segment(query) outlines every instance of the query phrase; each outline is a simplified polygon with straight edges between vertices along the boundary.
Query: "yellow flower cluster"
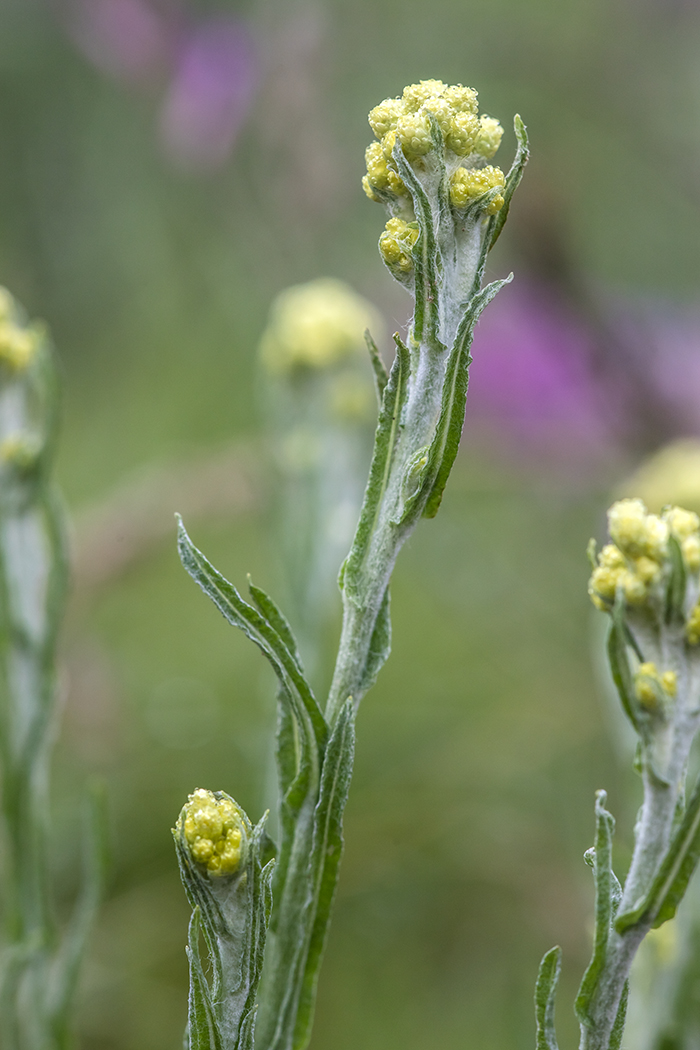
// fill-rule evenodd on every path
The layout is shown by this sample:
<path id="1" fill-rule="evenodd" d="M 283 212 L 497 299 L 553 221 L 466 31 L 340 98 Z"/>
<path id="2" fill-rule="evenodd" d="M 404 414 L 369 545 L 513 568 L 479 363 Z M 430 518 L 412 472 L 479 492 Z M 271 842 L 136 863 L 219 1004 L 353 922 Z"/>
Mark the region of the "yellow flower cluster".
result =
<path id="1" fill-rule="evenodd" d="M 669 670 L 660 674 L 654 662 L 643 662 L 639 667 L 634 677 L 635 694 L 640 703 L 645 707 L 651 710 L 658 706 L 659 700 L 668 697 L 675 697 L 677 690 L 677 676 L 675 672 Z"/>
<path id="2" fill-rule="evenodd" d="M 603 547 L 598 556 L 598 563 L 589 580 L 589 593 L 594 605 L 601 610 L 610 610 L 619 589 L 630 605 L 641 605 L 648 597 L 650 588 L 660 579 L 669 556 L 668 545 L 669 536 L 673 536 L 679 543 L 687 572 L 696 573 L 700 570 L 700 518 L 693 512 L 677 507 L 667 507 L 660 515 L 650 514 L 641 499 L 624 499 L 613 504 L 608 513 L 609 531 L 613 543 Z"/>
<path id="3" fill-rule="evenodd" d="M 463 167 L 458 167 L 450 178 L 450 201 L 457 208 L 463 208 L 490 190 L 503 187 L 505 183 L 505 178 L 503 173 L 499 168 L 489 165 L 480 169 L 467 169 Z M 487 214 L 494 214 L 502 208 L 504 203 L 504 197 L 499 193 L 492 198 L 486 209 Z"/>
<path id="4" fill-rule="evenodd" d="M 263 364 L 271 374 L 285 374 L 300 368 L 319 370 L 329 368 L 356 354 L 365 355 L 364 331 L 369 328 L 376 330 L 382 326 L 377 312 L 369 302 L 358 295 L 345 283 L 331 278 L 323 278 L 289 288 L 279 295 L 272 306 L 269 323 L 260 342 L 260 353 Z"/>
<path id="5" fill-rule="evenodd" d="M 210 791 L 198 788 L 188 799 L 188 803 L 183 811 L 182 826 L 184 837 L 193 860 L 204 867 L 211 875 L 220 876 L 233 874 L 238 870 L 246 843 L 246 836 L 241 812 L 233 801 L 226 797 L 219 799 Z"/>
<path id="6" fill-rule="evenodd" d="M 0 362 L 12 371 L 20 372 L 27 368 L 31 361 L 38 343 L 38 332 L 34 329 L 28 329 L 19 325 L 15 319 L 15 301 L 7 289 L 0 287 Z"/>
<path id="7" fill-rule="evenodd" d="M 389 267 L 407 273 L 411 271 L 413 264 L 411 250 L 419 235 L 418 223 L 408 223 L 398 218 L 390 218 L 387 223 L 379 241 L 379 250 L 384 260 Z"/>
<path id="8" fill-rule="evenodd" d="M 494 118 L 478 115 L 477 93 L 473 89 L 459 85 L 450 86 L 439 80 L 426 80 L 406 87 L 401 98 L 385 99 L 369 113 L 369 122 L 377 140 L 369 146 L 366 152 L 367 173 L 363 179 L 364 190 L 370 199 L 380 201 L 406 194 L 406 189 L 394 167 L 393 150 L 397 140 L 410 162 L 427 154 L 435 147 L 432 131 L 432 120 L 438 124 L 446 149 L 458 157 L 473 157 L 476 162 L 493 157 L 499 146 L 503 132 L 501 125 Z"/>

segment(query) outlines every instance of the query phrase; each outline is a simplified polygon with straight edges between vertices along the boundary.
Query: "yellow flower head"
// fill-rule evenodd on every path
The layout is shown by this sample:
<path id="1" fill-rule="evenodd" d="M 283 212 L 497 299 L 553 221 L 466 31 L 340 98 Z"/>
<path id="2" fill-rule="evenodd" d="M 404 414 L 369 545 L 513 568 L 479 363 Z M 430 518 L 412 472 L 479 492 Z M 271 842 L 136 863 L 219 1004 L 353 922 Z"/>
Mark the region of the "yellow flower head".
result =
<path id="1" fill-rule="evenodd" d="M 450 181 L 450 201 L 457 208 L 463 208 L 490 191 L 504 186 L 505 180 L 503 173 L 499 168 L 488 166 L 481 169 L 469 169 L 459 166 L 454 172 Z M 493 214 L 503 206 L 504 200 L 503 196 L 499 194 L 492 199 L 487 209 L 489 213 Z"/>
<path id="2" fill-rule="evenodd" d="M 369 327 L 375 330 L 382 326 L 376 310 L 370 303 L 358 295 L 347 285 L 335 279 L 324 278 L 290 288 L 281 293 L 273 304 L 268 325 L 261 339 L 260 352 L 263 364 L 271 374 L 284 374 L 299 369 L 328 369 L 355 355 L 365 355 L 364 333 Z"/>
<path id="3" fill-rule="evenodd" d="M 404 274 L 410 273 L 413 268 L 411 250 L 419 235 L 419 229 L 417 223 L 408 223 L 398 218 L 392 218 L 386 224 L 385 229 L 380 237 L 379 244 L 380 253 L 389 268 Z"/>
<path id="4" fill-rule="evenodd" d="M 659 701 L 674 697 L 677 691 L 677 677 L 675 672 L 667 671 L 660 674 L 654 662 L 643 662 L 639 667 L 634 677 L 635 694 L 640 703 L 649 710 L 653 710 L 659 705 Z"/>
<path id="5" fill-rule="evenodd" d="M 17 309 L 15 301 L 11 294 L 6 288 L 0 287 L 0 362 L 14 372 L 20 372 L 25 370 L 31 362 L 39 341 L 39 331 L 34 327 L 28 327 L 19 323 L 17 319 Z"/>
<path id="6" fill-rule="evenodd" d="M 480 118 L 480 127 L 474 148 L 476 152 L 488 159 L 492 158 L 499 148 L 503 134 L 503 128 L 497 120 L 485 115 Z"/>
<path id="7" fill-rule="evenodd" d="M 497 151 L 503 132 L 499 122 L 488 116 L 478 118 L 477 93 L 471 88 L 460 85 L 450 86 L 439 80 L 424 80 L 406 87 L 400 98 L 386 99 L 369 112 L 369 122 L 377 140 L 366 153 L 367 173 L 363 179 L 363 187 L 370 199 L 386 203 L 408 193 L 396 170 L 392 152 L 398 140 L 409 163 L 421 165 L 420 159 L 435 149 L 438 140 L 433 137 L 433 125 L 436 121 L 441 132 L 446 150 L 454 156 L 471 158 L 472 165 L 483 165 L 483 158 L 490 159 Z M 491 210 L 498 210 L 502 203 Z"/>
<path id="8" fill-rule="evenodd" d="M 632 558 L 644 555 L 658 561 L 666 557 L 669 532 L 668 524 L 657 515 L 649 514 L 643 502 L 639 499 L 623 499 L 613 504 L 608 513 L 609 535 L 624 554 Z"/>
<path id="9" fill-rule="evenodd" d="M 247 846 L 247 822 L 242 812 L 233 800 L 222 793 L 213 793 L 204 789 L 198 789 L 188 797 L 188 802 L 180 815 L 179 826 L 192 859 L 211 875 L 217 877 L 235 874 L 244 863 Z"/>

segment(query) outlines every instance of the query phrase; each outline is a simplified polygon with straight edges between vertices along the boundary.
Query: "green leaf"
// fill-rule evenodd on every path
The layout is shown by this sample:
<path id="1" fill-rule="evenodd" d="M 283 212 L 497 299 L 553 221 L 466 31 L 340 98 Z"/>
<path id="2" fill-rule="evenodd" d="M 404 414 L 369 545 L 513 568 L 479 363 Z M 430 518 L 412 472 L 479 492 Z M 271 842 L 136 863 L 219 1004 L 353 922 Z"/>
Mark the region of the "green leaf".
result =
<path id="1" fill-rule="evenodd" d="M 595 882 L 595 927 L 592 959 L 583 977 L 575 1005 L 576 1014 L 582 1024 L 588 1026 L 592 1023 L 588 1009 L 606 962 L 609 938 L 613 920 L 620 898 L 620 885 L 612 869 L 612 840 L 614 828 L 614 817 L 604 808 L 607 797 L 605 791 L 597 791 L 595 804 L 596 830 L 593 867 Z"/>
<path id="2" fill-rule="evenodd" d="M 431 488 L 422 512 L 424 516 L 430 518 L 437 514 L 446 484 L 458 451 L 464 421 L 468 382 L 468 373 L 471 360 L 469 353 L 475 325 L 482 311 L 502 287 L 513 279 L 511 275 L 506 279 L 493 282 L 477 293 L 470 301 L 460 325 L 447 363 L 442 398 L 441 410 L 434 437 L 431 444 L 424 476 Z M 425 498 L 425 490 L 423 486 L 419 493 L 406 502 L 404 521 L 419 499 Z"/>
<path id="3" fill-rule="evenodd" d="M 314 740 L 320 759 L 327 736 L 327 725 L 310 687 L 299 665 L 296 646 L 293 653 L 282 635 L 291 633 L 286 622 L 269 598 L 256 587 L 255 592 L 272 611 L 277 627 L 264 614 L 246 603 L 233 585 L 222 576 L 193 544 L 178 516 L 178 545 L 181 561 L 186 570 L 212 600 L 228 622 L 242 630 L 259 647 L 274 669 L 285 695 L 292 704 L 296 720 L 307 725 Z"/>
<path id="4" fill-rule="evenodd" d="M 199 952 L 200 912 L 197 906 L 193 912 L 189 925 L 187 954 L 190 967 L 190 983 L 188 1013 L 188 1028 L 187 1039 L 190 1050 L 224 1050 L 224 1044 L 212 1003 L 208 985 L 204 975 Z"/>
<path id="5" fill-rule="evenodd" d="M 562 953 L 561 948 L 557 946 L 548 951 L 543 958 L 540 965 L 536 984 L 535 997 L 535 1009 L 537 1030 L 536 1037 L 536 1050 L 558 1050 L 555 1026 L 555 1001 L 556 991 L 561 969 L 561 961 Z"/>
<path id="6" fill-rule="evenodd" d="M 401 426 L 401 415 L 406 400 L 410 366 L 410 352 L 396 333 L 395 338 L 397 352 L 383 396 L 376 432 L 372 462 L 362 507 L 352 546 L 342 572 L 342 588 L 351 596 L 356 594 L 362 568 L 385 494 Z"/>
<path id="7" fill-rule="evenodd" d="M 352 700 L 348 700 L 341 710 L 329 741 L 323 766 L 318 804 L 315 815 L 313 848 L 312 889 L 315 914 L 308 947 L 303 981 L 301 986 L 293 1046 L 299 1050 L 308 1044 L 311 1034 L 319 971 L 326 942 L 332 906 L 336 891 L 343 848 L 342 824 L 352 773 L 355 743 L 354 708 Z"/>
<path id="8" fill-rule="evenodd" d="M 412 197 L 420 234 L 412 250 L 415 273 L 415 308 L 413 324 L 413 337 L 420 344 L 428 344 L 437 349 L 444 349 L 438 338 L 439 324 L 439 297 L 438 272 L 441 266 L 441 257 L 436 236 L 435 223 L 430 200 L 405 157 L 398 139 L 392 154 L 400 175 Z"/>
<path id="9" fill-rule="evenodd" d="M 683 625 L 685 621 L 684 605 L 686 590 L 686 574 L 685 565 L 680 546 L 674 536 L 669 536 L 668 547 L 671 570 L 667 586 L 666 599 L 665 619 L 667 624 L 676 624 Z"/>
<path id="10" fill-rule="evenodd" d="M 507 176 L 503 193 L 504 204 L 495 217 L 490 240 L 490 248 L 494 245 L 498 239 L 508 216 L 511 199 L 521 180 L 525 166 L 529 158 L 529 147 L 527 130 L 520 116 L 516 114 L 514 118 L 514 129 L 517 141 L 517 147 L 515 159 Z"/>
<path id="11" fill-rule="evenodd" d="M 628 629 L 624 619 L 624 602 L 619 594 L 612 609 L 611 624 L 607 642 L 607 653 L 612 677 L 624 710 L 635 729 L 641 733 L 641 727 L 638 716 L 638 704 L 635 696 L 633 678 L 627 654 Z"/>
<path id="12" fill-rule="evenodd" d="M 366 693 L 375 682 L 379 672 L 390 655 L 391 647 L 390 592 L 387 586 L 377 618 L 371 640 L 364 670 L 360 682 L 360 689 L 362 694 Z"/>
<path id="13" fill-rule="evenodd" d="M 307 1045 L 312 1021 L 318 976 L 337 880 L 342 848 L 342 818 L 349 786 L 354 752 L 354 705 L 349 699 L 341 709 L 331 732 L 323 763 L 317 800 L 312 810 L 305 804 L 293 825 L 293 847 L 289 857 L 282 899 L 275 897 L 276 927 L 268 948 L 266 963 L 266 980 L 261 998 L 258 1043 L 261 1050 L 299 1050 Z"/>
<path id="14" fill-rule="evenodd" d="M 620 1050 L 623 1036 L 626 1017 L 629 993 L 629 981 L 626 981 L 624 987 L 614 1024 L 612 1029 L 608 1046 L 608 1050 Z"/>
<path id="15" fill-rule="evenodd" d="M 250 593 L 259 611 L 267 621 L 275 630 L 294 659 L 298 669 L 303 674 L 301 662 L 296 642 L 287 619 L 274 602 L 263 590 L 255 586 L 249 575 L 248 580 Z"/>
<path id="16" fill-rule="evenodd" d="M 679 904 L 700 858 L 700 777 L 696 784 L 682 820 L 679 825 L 648 893 L 635 908 L 618 917 L 615 925 L 619 933 L 637 924 L 658 927 L 675 916 Z"/>
<path id="17" fill-rule="evenodd" d="M 369 353 L 375 380 L 375 385 L 379 406 L 381 407 L 384 390 L 389 380 L 389 374 L 377 347 L 370 333 L 369 328 L 364 331 L 364 337 Z"/>

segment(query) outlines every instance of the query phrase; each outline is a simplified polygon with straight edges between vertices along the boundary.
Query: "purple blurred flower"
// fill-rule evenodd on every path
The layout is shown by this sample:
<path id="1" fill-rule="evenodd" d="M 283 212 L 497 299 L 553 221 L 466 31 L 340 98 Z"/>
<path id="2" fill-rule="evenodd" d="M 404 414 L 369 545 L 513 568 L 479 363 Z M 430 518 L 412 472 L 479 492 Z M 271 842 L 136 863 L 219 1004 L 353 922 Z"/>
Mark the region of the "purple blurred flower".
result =
<path id="1" fill-rule="evenodd" d="M 172 47 L 172 30 L 163 17 L 145 0 L 76 0 L 71 6 L 69 32 L 74 42 L 86 57 L 102 72 L 128 83 L 145 81 L 166 63 Z"/>
<path id="2" fill-rule="evenodd" d="M 467 426 L 486 426 L 521 445 L 549 446 L 561 451 L 580 449 L 588 454 L 605 446 L 608 440 L 606 395 L 594 379 L 589 364 L 592 358 L 591 337 L 578 320 L 545 289 L 520 279 L 517 284 L 504 289 L 485 313 L 477 328 L 474 342 L 467 415 Z"/>
<path id="3" fill-rule="evenodd" d="M 161 133 L 167 153 L 180 167 L 190 170 L 205 170 L 218 167 L 228 156 L 248 113 L 258 80 L 258 60 L 250 35 L 240 22 L 229 17 L 222 16 L 206 21 L 190 32 L 184 41 L 175 72 L 164 101 L 161 116 Z"/>

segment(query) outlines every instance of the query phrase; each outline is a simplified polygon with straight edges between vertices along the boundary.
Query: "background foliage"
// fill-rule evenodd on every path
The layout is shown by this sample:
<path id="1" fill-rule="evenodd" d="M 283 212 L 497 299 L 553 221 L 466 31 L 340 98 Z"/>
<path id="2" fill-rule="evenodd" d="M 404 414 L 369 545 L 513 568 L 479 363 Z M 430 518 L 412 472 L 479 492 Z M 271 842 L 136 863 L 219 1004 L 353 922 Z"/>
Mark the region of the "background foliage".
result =
<path id="1" fill-rule="evenodd" d="M 2 0 L 0 21 L 0 281 L 50 324 L 64 364 L 64 413 L 60 479 L 75 521 L 76 584 L 64 641 L 65 710 L 56 764 L 54 811 L 56 864 L 66 904 L 74 891 L 79 794 L 86 776 L 105 778 L 111 800 L 114 874 L 91 954 L 81 1005 L 81 1039 L 88 1050 L 159 1050 L 179 1045 L 186 1009 L 186 902 L 179 883 L 169 830 L 188 792 L 200 785 L 233 793 L 255 820 L 268 804 L 272 683 L 257 654 L 203 601 L 176 560 L 172 511 L 183 511 L 196 541 L 229 578 L 242 582 L 246 572 L 273 594 L 283 585 L 276 557 L 273 475 L 261 430 L 255 351 L 271 298 L 284 286 L 328 273 L 350 282 L 385 312 L 388 331 L 404 323 L 408 300 L 386 274 L 375 247 L 384 219 L 360 191 L 369 107 L 423 76 L 475 85 L 484 110 L 509 124 L 515 110 L 528 122 L 534 156 L 487 277 L 517 272 L 477 330 L 465 442 L 439 517 L 416 533 L 393 578 L 394 654 L 359 715 L 356 775 L 346 817 L 347 848 L 320 996 L 313 1047 L 525 1047 L 533 1039 L 532 990 L 538 960 L 555 941 L 565 948 L 563 1001 L 570 1000 L 587 959 L 592 897 L 582 854 L 592 841 L 592 791 L 605 786 L 621 829 L 632 827 L 634 774 L 620 771 L 595 682 L 584 548 L 591 531 L 600 535 L 610 488 L 662 441 L 700 431 L 700 316 L 696 309 L 700 255 L 698 10 L 682 0 L 439 0 L 215 3 L 195 0 Z M 572 1039 L 575 1021 L 562 1009 L 562 1040 Z"/>

